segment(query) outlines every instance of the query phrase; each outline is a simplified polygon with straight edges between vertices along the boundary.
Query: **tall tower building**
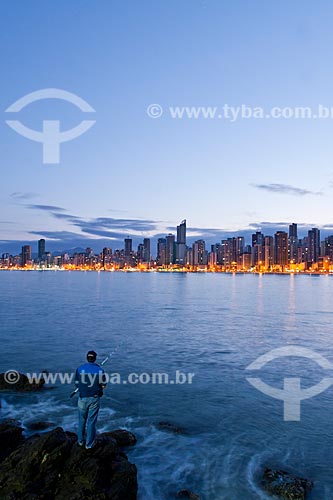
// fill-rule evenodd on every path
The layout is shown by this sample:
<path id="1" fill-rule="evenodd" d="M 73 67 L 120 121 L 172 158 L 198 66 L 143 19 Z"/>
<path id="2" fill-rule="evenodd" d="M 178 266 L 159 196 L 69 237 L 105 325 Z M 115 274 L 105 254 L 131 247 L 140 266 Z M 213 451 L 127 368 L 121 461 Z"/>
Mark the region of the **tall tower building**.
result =
<path id="1" fill-rule="evenodd" d="M 205 241 L 201 239 L 194 242 L 192 248 L 192 258 L 193 264 L 194 266 L 203 265 L 207 265 L 208 263 L 207 259 L 208 255 L 205 248 Z"/>
<path id="2" fill-rule="evenodd" d="M 21 259 L 21 263 L 22 267 L 23 267 L 31 263 L 32 261 L 32 249 L 30 245 L 26 245 L 22 247 Z"/>
<path id="3" fill-rule="evenodd" d="M 38 242 L 38 260 L 42 260 L 45 253 L 45 239 L 40 239 Z"/>
<path id="4" fill-rule="evenodd" d="M 282 270 L 283 270 L 286 265 L 287 267 L 288 261 L 288 235 L 286 232 L 282 231 L 278 231 L 277 233 L 276 231 L 274 238 L 274 242 L 275 264 L 281 266 Z"/>
<path id="5" fill-rule="evenodd" d="M 264 235 L 262 232 L 258 231 L 254 234 L 252 234 L 252 247 L 251 251 L 252 257 L 252 266 L 256 266 L 260 264 L 263 264 L 264 260 Z"/>
<path id="6" fill-rule="evenodd" d="M 143 243 L 143 262 L 148 263 L 150 262 L 151 255 L 150 250 L 150 239 L 148 238 L 144 238 Z"/>
<path id="7" fill-rule="evenodd" d="M 166 238 L 160 238 L 158 239 L 157 248 L 157 264 L 160 266 L 165 266 L 166 262 Z"/>
<path id="8" fill-rule="evenodd" d="M 102 257 L 103 267 L 104 267 L 112 262 L 112 249 L 108 247 L 104 247 L 102 253 Z"/>
<path id="9" fill-rule="evenodd" d="M 273 243 L 274 241 L 272 236 L 265 236 L 264 241 L 264 263 L 266 270 L 270 270 L 274 263 L 274 245 Z"/>
<path id="10" fill-rule="evenodd" d="M 297 224 L 294 223 L 289 226 L 288 253 L 289 261 L 293 261 L 294 263 L 298 262 L 298 239 Z"/>
<path id="11" fill-rule="evenodd" d="M 183 220 L 177 228 L 177 243 L 181 243 L 186 244 L 186 220 Z"/>
<path id="12" fill-rule="evenodd" d="M 170 234 L 166 236 L 166 263 L 167 265 L 171 265 L 175 263 L 175 236 L 172 234 Z"/>
<path id="13" fill-rule="evenodd" d="M 327 236 L 329 237 L 325 238 L 325 255 L 328 256 L 332 264 L 333 262 L 333 236 Z"/>
<path id="14" fill-rule="evenodd" d="M 125 244 L 125 257 L 130 257 L 132 253 L 132 239 L 130 238 L 125 238 L 124 242 Z"/>
<path id="15" fill-rule="evenodd" d="M 177 228 L 177 233 L 176 254 L 176 263 L 182 265 L 186 264 L 185 263 L 186 245 L 186 220 L 183 220 Z"/>
<path id="16" fill-rule="evenodd" d="M 312 263 L 317 263 L 319 259 L 320 253 L 320 230 L 316 228 L 312 228 L 312 229 L 308 231 L 309 256 L 309 261 Z"/>

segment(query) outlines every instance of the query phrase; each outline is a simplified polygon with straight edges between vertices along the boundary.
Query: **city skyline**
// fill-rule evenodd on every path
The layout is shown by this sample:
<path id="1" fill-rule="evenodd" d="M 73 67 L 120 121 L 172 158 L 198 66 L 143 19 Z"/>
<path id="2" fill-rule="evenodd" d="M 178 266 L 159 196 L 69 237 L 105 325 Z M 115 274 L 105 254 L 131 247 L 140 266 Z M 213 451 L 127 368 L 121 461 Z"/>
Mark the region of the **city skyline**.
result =
<path id="1" fill-rule="evenodd" d="M 225 232 L 250 231 L 264 222 L 276 226 L 292 217 L 301 224 L 317 227 L 332 226 L 330 211 L 333 178 L 331 138 L 332 120 L 280 119 L 243 119 L 233 122 L 215 119 L 176 120 L 167 114 L 168 106 L 261 106 L 268 109 L 278 106 L 332 106 L 333 69 L 329 66 L 332 5 L 304 4 L 301 10 L 297 4 L 262 4 L 256 10 L 241 2 L 172 0 L 166 4 L 100 1 L 98 8 L 87 1 L 70 5 L 64 0 L 52 6 L 37 0 L 33 5 L 22 3 L 19 17 L 8 1 L 1 5 L 3 49 L 2 65 L 7 78 L 1 79 L 2 113 L 1 129 L 3 174 L 0 190 L 0 241 L 5 242 L 22 242 L 52 236 L 59 241 L 58 249 L 74 247 L 88 236 L 92 239 L 102 233 L 124 239 L 126 229 L 135 236 L 146 220 L 156 238 L 186 213 L 197 233 L 192 236 L 206 238 L 213 227 Z M 76 94 L 94 108 L 95 126 L 80 138 L 62 145 L 60 165 L 43 165 L 42 146 L 15 133 L 4 121 L 11 118 L 4 110 L 28 93 L 48 88 L 58 88 Z M 58 119 L 64 131 L 80 122 L 82 115 L 73 105 L 51 99 L 29 105 L 15 117 L 27 126 L 40 131 L 44 119 Z M 151 103 L 159 103 L 165 112 L 158 120 L 147 116 L 147 109 Z M 91 19 L 99 28 L 92 37 Z M 26 37 L 28 26 L 36 26 L 32 32 Z"/>
<path id="2" fill-rule="evenodd" d="M 152 241 L 157 243 L 158 238 L 165 236 L 174 230 L 174 226 L 170 223 L 152 219 L 138 219 L 110 217 L 84 218 L 72 213 L 61 207 L 50 205 L 34 204 L 21 193 L 22 197 L 20 201 L 24 206 L 30 217 L 35 218 L 45 213 L 56 220 L 58 225 L 57 231 L 44 230 L 36 231 L 28 231 L 28 238 L 20 240 L 4 240 L 0 230 L 0 252 L 14 253 L 19 251 L 22 246 L 26 244 L 33 245 L 39 239 L 47 239 L 51 252 L 71 251 L 76 248 L 94 247 L 99 248 L 106 246 L 119 246 L 125 238 L 132 237 L 134 244 L 138 244 L 145 237 L 149 237 Z M 271 235 L 280 230 L 288 230 L 290 222 L 286 221 L 273 223 L 266 221 L 254 223 L 243 229 L 237 230 L 230 230 L 221 228 L 203 227 L 187 226 L 187 238 L 192 242 L 198 239 L 205 239 L 209 245 L 225 237 L 230 237 L 240 234 L 250 243 L 253 232 L 260 231 Z M 312 223 L 298 223 L 298 233 L 304 237 L 311 228 L 318 227 L 323 236 L 330 236 L 333 232 L 333 224 L 318 226 Z M 70 225 L 70 231 L 65 230 Z"/>
<path id="3" fill-rule="evenodd" d="M 191 245 L 187 240 L 187 227 L 186 218 L 179 223 L 174 232 L 158 238 L 155 256 L 152 251 L 151 238 L 145 237 L 134 250 L 133 239 L 128 237 L 124 239 L 124 244 L 122 248 L 104 247 L 102 251 L 97 253 L 89 246 L 83 251 L 77 249 L 71 253 L 66 251 L 57 256 L 46 249 L 46 239 L 38 239 L 37 258 L 33 253 L 31 245 L 23 245 L 20 254 L 15 256 L 3 252 L 0 262 L 1 269 L 20 268 L 53 268 L 76 269 L 113 270 L 131 268 L 137 268 L 141 270 L 160 268 L 172 270 L 179 269 L 196 270 L 231 271 L 280 272 L 291 271 L 304 272 L 313 271 L 328 272 L 333 271 L 333 234 L 322 239 L 320 229 L 311 227 L 306 236 L 301 237 L 298 232 L 298 227 L 296 223 L 290 223 L 287 231 L 277 230 L 273 236 L 265 234 L 261 231 L 257 231 L 251 235 L 251 244 L 247 243 L 243 235 L 239 235 L 223 239 L 211 245 L 209 250 L 207 243 L 204 239 L 197 239 Z"/>

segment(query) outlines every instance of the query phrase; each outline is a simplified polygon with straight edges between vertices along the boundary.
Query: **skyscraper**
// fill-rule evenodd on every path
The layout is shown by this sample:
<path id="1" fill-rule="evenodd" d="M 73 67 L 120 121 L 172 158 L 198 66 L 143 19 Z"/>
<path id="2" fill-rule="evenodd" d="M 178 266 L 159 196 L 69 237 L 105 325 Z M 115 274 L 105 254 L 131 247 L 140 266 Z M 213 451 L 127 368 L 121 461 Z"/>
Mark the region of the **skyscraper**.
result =
<path id="1" fill-rule="evenodd" d="M 176 254 L 176 263 L 182 265 L 186 264 L 185 263 L 186 243 L 186 220 L 183 220 L 177 228 L 177 233 Z"/>
<path id="2" fill-rule="evenodd" d="M 288 253 L 289 261 L 293 261 L 295 264 L 298 260 L 298 239 L 297 228 L 297 224 L 293 223 L 294 224 L 289 225 L 289 232 L 288 249 Z"/>
<path id="3" fill-rule="evenodd" d="M 38 260 L 42 260 L 45 253 L 45 239 L 42 239 L 38 240 Z"/>
<path id="4" fill-rule="evenodd" d="M 143 243 L 143 262 L 148 263 L 149 263 L 151 258 L 150 249 L 150 239 L 148 238 L 144 238 Z"/>
<path id="5" fill-rule="evenodd" d="M 177 228 L 177 243 L 181 243 L 186 244 L 186 220 L 183 220 Z"/>
<path id="6" fill-rule="evenodd" d="M 333 236 L 328 236 L 330 237 L 325 238 L 325 255 L 328 257 L 333 264 Z"/>
<path id="7" fill-rule="evenodd" d="M 32 249 L 30 245 L 26 245 L 22 247 L 21 259 L 21 263 L 22 267 L 23 267 L 30 264 L 32 261 Z"/>
<path id="8" fill-rule="evenodd" d="M 124 242 L 125 244 L 125 257 L 130 257 L 132 253 L 132 239 L 130 238 L 125 238 Z"/>
<path id="9" fill-rule="evenodd" d="M 274 241 L 272 236 L 265 236 L 264 241 L 264 263 L 266 270 L 270 270 L 274 263 L 274 246 L 273 241 Z"/>
<path id="10" fill-rule="evenodd" d="M 160 238 L 158 239 L 157 248 L 157 264 L 160 266 L 165 266 L 166 262 L 166 238 Z"/>
<path id="11" fill-rule="evenodd" d="M 112 262 L 112 249 L 107 247 L 104 247 L 102 253 L 102 263 L 104 268 L 109 264 Z"/>
<path id="12" fill-rule="evenodd" d="M 309 261 L 312 263 L 317 263 L 319 259 L 320 253 L 320 230 L 316 228 L 312 228 L 312 229 L 308 231 L 309 254 Z"/>
<path id="13" fill-rule="evenodd" d="M 208 261 L 207 259 L 208 255 L 205 248 L 205 241 L 201 239 L 194 242 L 192 248 L 192 255 L 193 265 L 196 266 L 203 265 L 207 265 Z"/>
<path id="14" fill-rule="evenodd" d="M 166 237 L 166 263 L 167 265 L 174 264 L 175 262 L 175 236 L 172 234 L 168 234 Z"/>
<path id="15" fill-rule="evenodd" d="M 264 258 L 264 235 L 262 232 L 258 231 L 256 233 L 252 234 L 252 251 L 251 249 L 252 257 L 252 266 L 255 266 L 263 264 Z"/>
<path id="16" fill-rule="evenodd" d="M 282 231 L 277 231 L 274 236 L 275 264 L 281 267 L 283 271 L 286 265 L 287 267 L 288 261 L 288 235 L 286 232 Z"/>

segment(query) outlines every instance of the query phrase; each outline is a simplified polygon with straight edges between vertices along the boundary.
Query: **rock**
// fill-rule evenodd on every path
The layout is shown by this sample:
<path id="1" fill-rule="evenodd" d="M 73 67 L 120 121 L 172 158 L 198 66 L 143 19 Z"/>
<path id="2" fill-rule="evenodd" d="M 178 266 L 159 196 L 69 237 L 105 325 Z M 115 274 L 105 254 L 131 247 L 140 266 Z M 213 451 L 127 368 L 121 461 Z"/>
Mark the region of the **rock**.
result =
<path id="1" fill-rule="evenodd" d="M 0 463 L 16 449 L 18 445 L 24 441 L 24 439 L 22 435 L 23 429 L 20 425 L 20 423 L 12 419 L 3 420 L 0 424 L 0 441 L 1 445 L 0 450 Z"/>
<path id="2" fill-rule="evenodd" d="M 35 435 L 27 439 L 0 464 L 0 500 L 10 500 L 14 499 L 31 500 L 137 500 L 137 471 L 135 465 L 129 463 L 126 456 L 119 448 L 116 441 L 112 438 L 104 435 L 99 436 L 93 449 L 89 450 L 77 445 L 77 436 L 59 427 L 41 435 Z"/>
<path id="3" fill-rule="evenodd" d="M 28 421 L 24 423 L 26 424 L 25 425 L 29 430 L 36 431 L 42 431 L 50 428 L 51 427 L 55 427 L 55 425 L 53 422 L 45 421 Z"/>
<path id="4" fill-rule="evenodd" d="M 35 391 L 42 388 L 46 381 L 42 378 L 39 382 L 30 382 L 27 376 L 21 373 L 16 372 L 17 380 L 16 382 L 8 382 L 8 377 L 6 376 L 8 372 L 4 373 L 0 373 L 0 391 L 15 391 L 22 392 Z M 14 372 L 11 373 L 14 374 Z"/>
<path id="5" fill-rule="evenodd" d="M 103 433 L 102 435 L 108 436 L 114 439 L 119 447 L 133 446 L 137 441 L 136 436 L 132 433 L 124 429 L 119 429 L 112 431 Z"/>
<path id="6" fill-rule="evenodd" d="M 294 476 L 285 471 L 266 468 L 263 476 L 262 485 L 265 490 L 271 494 L 276 495 L 285 500 L 305 500 L 307 492 L 309 492 L 313 486 L 313 482 L 310 481 L 303 478 Z"/>
<path id="7" fill-rule="evenodd" d="M 160 430 L 164 430 L 170 432 L 178 434 L 185 434 L 186 430 L 169 422 L 163 421 L 157 423 L 157 425 Z"/>
<path id="8" fill-rule="evenodd" d="M 191 491 L 187 489 L 183 489 L 179 491 L 176 496 L 179 498 L 187 498 L 191 500 L 201 500 L 201 497 L 197 495 Z"/>

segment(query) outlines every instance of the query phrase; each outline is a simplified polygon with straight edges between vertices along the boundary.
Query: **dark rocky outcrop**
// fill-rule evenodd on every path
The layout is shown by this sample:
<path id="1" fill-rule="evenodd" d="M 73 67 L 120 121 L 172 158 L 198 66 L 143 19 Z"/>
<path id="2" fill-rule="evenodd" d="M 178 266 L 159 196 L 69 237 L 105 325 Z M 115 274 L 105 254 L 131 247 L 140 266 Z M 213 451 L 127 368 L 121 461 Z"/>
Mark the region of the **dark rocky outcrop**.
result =
<path id="1" fill-rule="evenodd" d="M 266 468 L 263 475 L 262 486 L 266 491 L 283 499 L 288 500 L 305 500 L 307 494 L 313 486 L 314 483 L 301 477 L 294 476 L 285 471 Z"/>
<path id="2" fill-rule="evenodd" d="M 201 497 L 191 491 L 187 489 L 183 489 L 179 491 L 176 496 L 178 498 L 187 498 L 191 500 L 201 500 Z"/>
<path id="3" fill-rule="evenodd" d="M 21 444 L 24 440 L 22 435 L 23 429 L 20 424 L 20 423 L 13 419 L 8 419 L 0 421 L 0 444 L 1 442 L 0 451 L 0 463 L 15 450 L 19 444 Z"/>
<path id="4" fill-rule="evenodd" d="M 30 421 L 24 422 L 24 424 L 27 429 L 31 431 L 42 431 L 48 429 L 52 428 L 50 427 L 55 427 L 55 425 L 53 422 L 45 421 L 41 421 L 34 420 Z"/>
<path id="5" fill-rule="evenodd" d="M 114 439 L 119 447 L 124 447 L 131 446 L 135 445 L 137 441 L 136 436 L 132 433 L 124 429 L 119 429 L 112 431 L 103 433 L 103 435 L 108 436 Z"/>
<path id="6" fill-rule="evenodd" d="M 9 391 L 26 392 L 35 391 L 40 389 L 45 385 L 45 381 L 42 377 L 39 382 L 30 382 L 27 376 L 21 373 L 17 373 L 18 377 L 16 382 L 9 383 L 8 380 L 7 373 L 0 373 L 0 391 Z"/>
<path id="7" fill-rule="evenodd" d="M 159 421 L 157 425 L 158 429 L 170 432 L 177 434 L 184 434 L 186 433 L 185 429 L 174 424 L 166 421 Z"/>
<path id="8" fill-rule="evenodd" d="M 111 500 L 136 500 L 137 494 L 137 473 L 135 465 L 129 463 L 126 456 L 119 448 L 115 439 L 105 434 L 98 436 L 95 447 L 91 451 L 77 445 L 77 436 L 58 427 L 41 435 L 35 435 L 23 441 L 0 465 L 0 496 L 1 500 Z M 0 439 L 2 444 L 2 433 Z"/>

